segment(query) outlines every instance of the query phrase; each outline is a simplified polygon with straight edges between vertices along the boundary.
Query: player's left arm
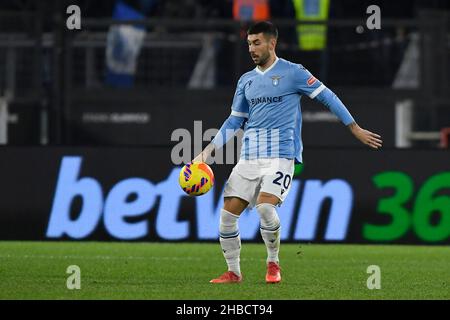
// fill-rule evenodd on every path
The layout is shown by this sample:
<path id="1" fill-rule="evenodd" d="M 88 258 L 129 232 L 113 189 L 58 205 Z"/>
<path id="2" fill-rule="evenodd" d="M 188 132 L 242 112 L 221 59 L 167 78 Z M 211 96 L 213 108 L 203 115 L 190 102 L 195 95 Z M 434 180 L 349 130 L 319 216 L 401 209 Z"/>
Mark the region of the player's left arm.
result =
<path id="1" fill-rule="evenodd" d="M 341 122 L 348 127 L 354 136 L 363 143 L 375 149 L 381 148 L 382 144 L 381 136 L 368 130 L 361 128 L 356 122 L 346 107 L 333 91 L 332 91 L 317 79 L 306 69 L 302 65 L 298 65 L 294 70 L 293 79 L 296 88 L 300 93 L 308 95 L 311 99 L 315 99 L 323 104 L 340 119 Z"/>
<path id="2" fill-rule="evenodd" d="M 356 122 L 346 107 L 338 97 L 329 88 L 325 87 L 315 98 L 330 109 L 350 130 L 353 135 L 364 144 L 365 144 L 374 149 L 379 149 L 382 145 L 381 136 L 368 130 L 361 128 Z"/>

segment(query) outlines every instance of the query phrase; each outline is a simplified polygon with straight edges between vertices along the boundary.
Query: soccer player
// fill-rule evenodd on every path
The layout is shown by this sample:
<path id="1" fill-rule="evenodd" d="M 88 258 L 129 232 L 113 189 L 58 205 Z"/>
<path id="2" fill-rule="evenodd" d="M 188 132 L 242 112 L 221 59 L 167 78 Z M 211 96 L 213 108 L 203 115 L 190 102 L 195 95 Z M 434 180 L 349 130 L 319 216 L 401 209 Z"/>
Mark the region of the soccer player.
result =
<path id="1" fill-rule="evenodd" d="M 277 28 L 270 22 L 257 22 L 248 29 L 247 38 L 249 52 L 256 68 L 242 75 L 238 82 L 231 109 L 231 114 L 226 120 L 212 141 L 192 162 L 204 161 L 210 157 L 213 151 L 222 147 L 233 135 L 227 134 L 230 130 L 234 133 L 244 125 L 244 133 L 240 159 L 234 168 L 225 186 L 224 193 L 224 206 L 221 211 L 219 231 L 222 250 L 229 270 L 217 278 L 211 280 L 210 283 L 241 283 L 240 256 L 241 242 L 238 224 L 239 215 L 247 208 L 255 205 L 260 217 L 260 232 L 267 249 L 267 271 L 265 279 L 267 283 L 277 283 L 281 281 L 279 260 L 280 240 L 280 222 L 276 209 L 285 199 L 289 192 L 295 163 L 302 163 L 302 148 L 301 131 L 302 121 L 300 105 L 300 97 L 306 94 L 309 98 L 318 100 L 331 110 L 359 141 L 375 149 L 381 148 L 382 143 L 380 135 L 360 128 L 345 106 L 337 96 L 300 64 L 293 63 L 276 56 L 275 50 L 278 34 Z"/>

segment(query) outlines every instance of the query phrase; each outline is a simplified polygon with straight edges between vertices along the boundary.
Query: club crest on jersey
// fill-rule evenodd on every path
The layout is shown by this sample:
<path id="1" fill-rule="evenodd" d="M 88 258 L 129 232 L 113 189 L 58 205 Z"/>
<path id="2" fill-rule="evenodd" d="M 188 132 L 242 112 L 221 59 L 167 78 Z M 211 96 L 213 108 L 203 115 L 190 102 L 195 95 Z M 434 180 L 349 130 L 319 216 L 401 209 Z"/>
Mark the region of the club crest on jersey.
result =
<path id="1" fill-rule="evenodd" d="M 273 86 L 278 86 L 279 82 L 279 80 L 283 77 L 279 76 L 273 76 L 271 77 Z"/>

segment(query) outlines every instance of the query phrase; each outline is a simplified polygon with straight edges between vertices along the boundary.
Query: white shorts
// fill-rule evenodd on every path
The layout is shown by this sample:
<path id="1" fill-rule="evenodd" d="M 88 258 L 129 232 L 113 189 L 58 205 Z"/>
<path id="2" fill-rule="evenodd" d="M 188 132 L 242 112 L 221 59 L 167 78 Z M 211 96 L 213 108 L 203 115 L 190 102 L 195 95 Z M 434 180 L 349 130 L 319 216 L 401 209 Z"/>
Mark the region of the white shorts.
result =
<path id="1" fill-rule="evenodd" d="M 279 206 L 283 202 L 289 192 L 292 183 L 292 179 L 294 171 L 294 159 L 276 158 L 264 158 L 266 159 L 243 160 L 239 160 L 226 183 L 224 191 L 224 197 L 237 197 L 247 201 L 251 209 L 255 206 L 259 193 L 263 192 L 275 195 L 280 199 Z"/>

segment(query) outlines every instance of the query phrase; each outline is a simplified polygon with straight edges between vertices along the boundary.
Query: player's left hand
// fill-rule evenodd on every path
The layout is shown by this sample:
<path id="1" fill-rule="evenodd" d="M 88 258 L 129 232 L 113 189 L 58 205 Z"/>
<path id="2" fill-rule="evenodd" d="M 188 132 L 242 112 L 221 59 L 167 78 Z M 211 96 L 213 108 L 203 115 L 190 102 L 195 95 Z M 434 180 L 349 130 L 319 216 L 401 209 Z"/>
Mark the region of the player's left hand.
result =
<path id="1" fill-rule="evenodd" d="M 352 133 L 355 137 L 363 143 L 374 149 L 378 149 L 381 148 L 382 144 L 381 136 L 377 134 L 359 127 L 356 123 L 354 123 L 349 126 Z"/>

